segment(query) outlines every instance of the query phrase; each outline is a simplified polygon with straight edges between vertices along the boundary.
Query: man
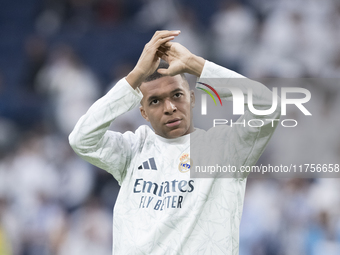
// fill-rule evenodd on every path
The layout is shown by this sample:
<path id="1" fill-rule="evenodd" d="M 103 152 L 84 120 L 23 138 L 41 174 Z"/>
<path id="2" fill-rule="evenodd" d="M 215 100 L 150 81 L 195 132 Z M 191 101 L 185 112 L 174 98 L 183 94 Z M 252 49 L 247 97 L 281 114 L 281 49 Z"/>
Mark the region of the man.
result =
<path id="1" fill-rule="evenodd" d="M 238 254 L 239 239 L 239 229 L 246 182 L 246 174 L 241 173 L 233 178 L 190 178 L 190 140 L 195 139 L 206 146 L 213 142 L 220 150 L 202 150 L 205 157 L 214 158 L 219 165 L 231 164 L 238 167 L 255 164 L 272 134 L 275 127 L 268 121 L 261 127 L 245 127 L 239 124 L 235 127 L 221 126 L 205 131 L 194 128 L 191 112 L 195 101 L 194 93 L 190 90 L 183 73 L 189 73 L 201 78 L 225 78 L 230 83 L 234 77 L 246 80 L 243 76 L 198 57 L 181 45 L 171 42 L 181 31 L 158 31 L 146 45 L 137 64 L 127 77 L 121 80 L 105 96 L 98 100 L 78 122 L 69 138 L 72 148 L 87 161 L 111 173 L 121 186 L 114 210 L 113 237 L 113 254 Z M 141 115 L 152 124 L 154 132 L 146 125 L 138 128 L 135 133 L 129 132 L 122 134 L 108 130 L 111 122 L 118 116 L 140 104 Z M 254 82 L 242 82 L 239 86 L 246 95 L 248 87 L 253 89 L 254 99 L 253 104 L 264 109 L 271 108 L 271 93 L 264 85 Z M 231 98 L 230 92 L 216 87 L 221 97 Z M 256 118 L 249 110 L 239 120 Z M 169 64 L 169 68 L 159 67 L 160 57 Z M 275 111 L 272 115 L 260 117 L 271 119 L 279 117 L 279 112 Z M 210 79 L 209 84 L 213 86 L 215 79 Z"/>

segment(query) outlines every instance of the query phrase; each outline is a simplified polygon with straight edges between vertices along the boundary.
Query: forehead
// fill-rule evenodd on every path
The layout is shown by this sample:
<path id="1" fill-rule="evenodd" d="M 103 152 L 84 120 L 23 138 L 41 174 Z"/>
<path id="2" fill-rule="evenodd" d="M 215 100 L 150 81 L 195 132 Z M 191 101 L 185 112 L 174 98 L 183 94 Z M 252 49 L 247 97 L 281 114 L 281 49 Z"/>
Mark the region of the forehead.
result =
<path id="1" fill-rule="evenodd" d="M 152 96 L 165 96 L 173 91 L 177 89 L 188 90 L 189 90 L 189 87 L 186 81 L 184 81 L 180 75 L 177 75 L 172 77 L 170 76 L 165 76 L 155 80 L 149 82 L 143 83 L 140 87 L 140 89 L 143 95 L 143 100 L 148 98 Z"/>

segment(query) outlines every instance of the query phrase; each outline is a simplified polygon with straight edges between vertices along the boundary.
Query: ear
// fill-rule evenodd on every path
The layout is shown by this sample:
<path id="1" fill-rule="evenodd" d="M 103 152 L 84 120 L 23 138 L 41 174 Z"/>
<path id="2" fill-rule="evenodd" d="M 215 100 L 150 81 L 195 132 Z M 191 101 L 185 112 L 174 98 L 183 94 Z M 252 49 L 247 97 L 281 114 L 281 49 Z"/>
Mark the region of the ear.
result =
<path id="1" fill-rule="evenodd" d="M 138 107 L 140 108 L 140 111 L 142 116 L 145 120 L 149 122 L 149 120 L 145 110 L 144 110 L 143 106 Z"/>
<path id="2" fill-rule="evenodd" d="M 194 108 L 195 104 L 195 95 L 193 90 L 191 90 L 190 93 L 190 98 L 191 108 Z"/>

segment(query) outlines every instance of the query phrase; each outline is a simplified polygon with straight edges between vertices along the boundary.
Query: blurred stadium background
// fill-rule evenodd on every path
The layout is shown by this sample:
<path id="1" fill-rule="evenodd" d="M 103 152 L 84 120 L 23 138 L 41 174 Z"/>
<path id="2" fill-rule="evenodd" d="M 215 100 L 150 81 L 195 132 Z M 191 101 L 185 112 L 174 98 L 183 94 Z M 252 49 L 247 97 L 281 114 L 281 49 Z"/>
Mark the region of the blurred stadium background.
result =
<path id="1" fill-rule="evenodd" d="M 0 10 L 0 255 L 82 255 L 86 254 L 111 255 L 112 210 L 119 187 L 110 175 L 82 161 L 69 147 L 67 137 L 78 119 L 92 103 L 112 87 L 117 80 L 123 77 L 133 68 L 145 44 L 157 29 L 179 29 L 183 32 L 176 40 L 200 56 L 253 78 L 270 77 L 298 78 L 309 77 L 340 78 L 340 0 L 246 0 L 240 1 L 200 0 L 2 0 Z M 340 255 L 340 183 L 338 179 L 249 179 L 247 189 L 240 234 L 240 255 Z M 307 143 L 295 143 L 294 148 L 287 146 L 278 146 L 281 138 L 276 134 L 260 161 L 273 163 L 278 158 L 293 159 L 299 157 L 299 152 L 303 152 L 305 164 L 313 153 L 313 147 L 322 146 L 328 163 L 340 163 L 339 108 L 339 83 L 332 86 L 316 86 L 312 92 L 324 119 L 317 132 L 306 127 L 302 132 L 309 138 Z M 136 111 L 119 119 L 113 128 L 118 131 L 134 130 L 144 122 Z M 301 133 L 296 133 L 292 139 L 298 140 Z"/>

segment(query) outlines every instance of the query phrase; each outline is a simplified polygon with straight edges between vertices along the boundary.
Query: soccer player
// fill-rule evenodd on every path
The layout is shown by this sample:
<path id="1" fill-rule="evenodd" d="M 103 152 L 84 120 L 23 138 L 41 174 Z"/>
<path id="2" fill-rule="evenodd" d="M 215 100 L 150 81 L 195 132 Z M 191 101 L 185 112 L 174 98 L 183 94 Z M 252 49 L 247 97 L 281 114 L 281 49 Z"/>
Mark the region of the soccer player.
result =
<path id="1" fill-rule="evenodd" d="M 135 67 L 126 77 L 122 79 L 103 97 L 93 104 L 86 114 L 80 118 L 69 138 L 70 144 L 77 154 L 89 162 L 111 173 L 121 186 L 114 210 L 113 237 L 113 254 L 186 254 L 238 254 L 239 240 L 239 228 L 243 204 L 247 173 L 242 173 L 234 178 L 191 178 L 190 141 L 196 135 L 206 147 L 212 142 L 217 150 L 212 149 L 204 150 L 201 158 L 208 157 L 216 159 L 216 164 L 240 167 L 255 164 L 264 149 L 274 130 L 277 122 L 265 121 L 265 119 L 278 119 L 279 109 L 267 116 L 256 116 L 247 109 L 237 122 L 244 123 L 249 119 L 262 119 L 264 125 L 256 127 L 238 125 L 231 127 L 226 125 L 213 128 L 207 132 L 194 128 L 192 115 L 195 99 L 194 93 L 190 89 L 184 73 L 196 75 L 199 79 L 210 78 L 209 84 L 214 87 L 215 78 L 224 78 L 228 83 L 232 83 L 234 77 L 250 81 L 237 84 L 245 96 L 250 87 L 253 91 L 253 104 L 259 109 L 269 109 L 272 103 L 272 93 L 264 85 L 249 80 L 245 77 L 193 54 L 185 47 L 172 41 L 181 31 L 157 31 L 145 47 Z M 108 130 L 112 120 L 140 104 L 141 115 L 152 124 L 153 131 L 146 125 L 141 126 L 134 132 L 119 133 Z M 215 88 L 222 98 L 233 98 L 229 90 Z M 160 58 L 169 63 L 168 67 L 160 63 Z"/>

